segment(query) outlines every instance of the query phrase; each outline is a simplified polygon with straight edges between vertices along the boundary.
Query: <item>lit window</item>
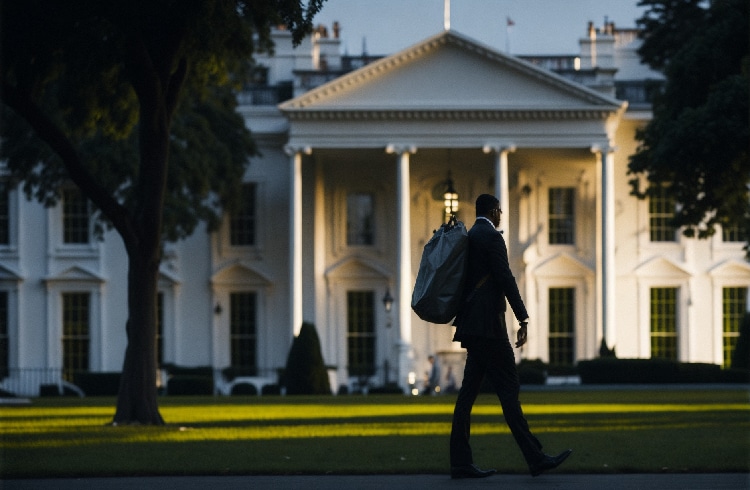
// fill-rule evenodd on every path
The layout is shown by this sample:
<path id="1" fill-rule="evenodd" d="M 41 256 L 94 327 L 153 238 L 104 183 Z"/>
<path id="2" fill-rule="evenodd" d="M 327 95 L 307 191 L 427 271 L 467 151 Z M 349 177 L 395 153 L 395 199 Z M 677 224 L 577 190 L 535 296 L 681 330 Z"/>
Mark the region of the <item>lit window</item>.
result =
<path id="1" fill-rule="evenodd" d="M 748 287 L 729 287 L 722 290 L 722 303 L 723 343 L 723 363 L 724 367 L 731 367 L 732 356 L 739 337 L 740 327 L 744 316 L 747 310 L 747 303 Z"/>
<path id="2" fill-rule="evenodd" d="M 574 304 L 575 292 L 573 288 L 549 288 L 549 364 L 554 365 L 564 365 L 569 366 L 574 363 Z"/>
<path id="3" fill-rule="evenodd" d="M 372 376 L 375 372 L 375 330 L 374 307 L 374 293 L 370 291 L 348 291 L 347 296 L 347 303 L 348 329 L 347 334 L 348 356 L 348 371 L 350 376 Z"/>
<path id="4" fill-rule="evenodd" d="M 677 288 L 652 288 L 650 291 L 650 323 L 651 357 L 678 361 L 677 342 Z"/>

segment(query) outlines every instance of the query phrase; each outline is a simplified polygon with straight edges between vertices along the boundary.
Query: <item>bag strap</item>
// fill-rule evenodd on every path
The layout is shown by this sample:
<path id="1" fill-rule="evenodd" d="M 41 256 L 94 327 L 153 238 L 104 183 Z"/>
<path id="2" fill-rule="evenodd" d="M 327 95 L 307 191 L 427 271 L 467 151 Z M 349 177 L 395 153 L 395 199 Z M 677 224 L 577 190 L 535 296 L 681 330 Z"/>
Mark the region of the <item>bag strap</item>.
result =
<path id="1" fill-rule="evenodd" d="M 487 273 L 484 277 L 483 276 L 472 291 L 466 299 L 465 301 L 466 303 L 470 302 L 473 298 L 475 294 L 484 284 L 489 278 L 491 274 Z"/>

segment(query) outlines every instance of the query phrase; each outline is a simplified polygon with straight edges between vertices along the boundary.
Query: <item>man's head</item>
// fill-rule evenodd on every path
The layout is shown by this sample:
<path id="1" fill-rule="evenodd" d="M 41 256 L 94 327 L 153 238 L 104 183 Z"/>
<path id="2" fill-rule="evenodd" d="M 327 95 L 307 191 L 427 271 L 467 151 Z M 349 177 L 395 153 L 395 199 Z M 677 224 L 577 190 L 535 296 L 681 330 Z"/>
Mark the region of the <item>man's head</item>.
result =
<path id="1" fill-rule="evenodd" d="M 488 218 L 497 229 L 500 223 L 500 219 L 502 212 L 499 207 L 499 200 L 495 197 L 489 194 L 481 194 L 476 201 L 476 216 L 478 217 L 482 216 Z"/>

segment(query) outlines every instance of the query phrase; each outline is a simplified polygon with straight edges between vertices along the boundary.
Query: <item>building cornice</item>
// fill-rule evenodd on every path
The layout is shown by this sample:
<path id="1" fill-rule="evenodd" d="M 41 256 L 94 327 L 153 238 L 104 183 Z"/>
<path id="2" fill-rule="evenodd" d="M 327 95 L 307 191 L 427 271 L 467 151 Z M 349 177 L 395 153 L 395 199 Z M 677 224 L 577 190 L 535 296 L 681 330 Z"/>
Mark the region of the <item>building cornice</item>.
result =
<path id="1" fill-rule="evenodd" d="M 435 121 L 521 121 L 580 120 L 604 120 L 620 112 L 620 108 L 616 107 L 606 108 L 590 108 L 570 109 L 462 109 L 454 110 L 438 109 L 434 110 L 420 109 L 400 109 L 396 110 L 382 109 L 363 110 L 325 109 L 289 110 L 285 112 L 291 121 Z"/>

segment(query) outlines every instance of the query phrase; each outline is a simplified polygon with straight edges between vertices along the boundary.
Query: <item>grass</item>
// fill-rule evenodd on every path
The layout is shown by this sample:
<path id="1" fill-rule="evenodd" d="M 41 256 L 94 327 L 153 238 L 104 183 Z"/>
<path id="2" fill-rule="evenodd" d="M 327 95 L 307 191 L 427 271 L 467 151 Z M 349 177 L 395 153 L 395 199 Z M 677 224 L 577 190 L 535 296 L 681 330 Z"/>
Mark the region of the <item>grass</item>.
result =
<path id="1" fill-rule="evenodd" d="M 353 396 L 329 397 L 169 397 L 160 399 L 160 410 L 168 425 L 160 427 L 110 426 L 115 401 L 110 398 L 36 398 L 31 405 L 0 407 L 0 478 L 76 476 L 228 474 L 332 474 L 445 473 L 448 467 L 448 438 L 455 397 Z M 522 393 L 522 404 L 531 429 L 544 444 L 548 454 L 572 447 L 574 454 L 558 471 L 576 473 L 661 472 L 750 472 L 750 407 L 747 390 L 721 390 L 675 390 L 539 391 Z M 472 445 L 476 463 L 507 473 L 526 473 L 527 469 L 504 421 L 496 397 L 481 395 L 472 414 Z"/>

